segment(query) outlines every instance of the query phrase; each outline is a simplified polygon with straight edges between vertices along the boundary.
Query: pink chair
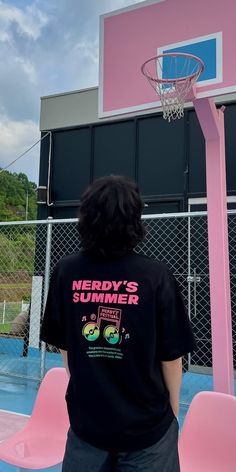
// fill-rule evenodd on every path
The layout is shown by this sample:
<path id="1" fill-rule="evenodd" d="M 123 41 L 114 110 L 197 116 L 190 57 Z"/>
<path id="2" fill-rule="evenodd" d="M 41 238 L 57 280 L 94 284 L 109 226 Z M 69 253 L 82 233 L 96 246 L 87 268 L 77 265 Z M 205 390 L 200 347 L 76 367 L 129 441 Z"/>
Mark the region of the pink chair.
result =
<path id="1" fill-rule="evenodd" d="M 188 410 L 180 436 L 179 443 L 179 449 L 181 472 L 236 472 L 236 398 L 230 395 L 214 392 L 201 392 L 195 396 Z"/>
<path id="2" fill-rule="evenodd" d="M 64 368 L 52 368 L 45 376 L 41 384 L 37 395 L 32 414 L 25 427 L 21 430 L 0 443 L 0 460 L 4 461 L 17 467 L 19 471 L 26 472 L 26 470 L 52 468 L 52 470 L 61 470 L 61 463 L 63 458 L 69 423 L 65 398 L 65 395 L 68 383 L 68 374 Z"/>

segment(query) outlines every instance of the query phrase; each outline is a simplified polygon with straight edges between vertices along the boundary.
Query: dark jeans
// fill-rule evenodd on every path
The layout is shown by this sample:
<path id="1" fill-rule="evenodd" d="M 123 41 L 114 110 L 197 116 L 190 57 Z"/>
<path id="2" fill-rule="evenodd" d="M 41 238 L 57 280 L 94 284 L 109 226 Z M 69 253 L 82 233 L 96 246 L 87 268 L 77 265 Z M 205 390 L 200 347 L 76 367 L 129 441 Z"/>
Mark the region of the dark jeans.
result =
<path id="1" fill-rule="evenodd" d="M 65 455 L 63 463 L 62 472 L 133 472 L 137 471 L 144 472 L 180 472 L 177 443 L 178 443 L 178 421 L 174 419 L 165 435 L 157 443 L 150 447 L 134 452 L 128 452 L 110 453 L 107 451 L 96 448 L 81 440 L 75 435 L 71 429 L 69 429 Z"/>

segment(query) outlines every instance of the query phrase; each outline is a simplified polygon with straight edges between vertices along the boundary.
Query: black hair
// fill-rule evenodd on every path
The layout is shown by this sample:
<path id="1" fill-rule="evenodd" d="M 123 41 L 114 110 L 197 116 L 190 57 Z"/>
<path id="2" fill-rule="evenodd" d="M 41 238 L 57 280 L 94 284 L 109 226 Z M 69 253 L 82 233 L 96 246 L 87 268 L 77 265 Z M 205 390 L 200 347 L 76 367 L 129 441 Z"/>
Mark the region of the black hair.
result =
<path id="1" fill-rule="evenodd" d="M 132 250 L 136 245 L 144 239 L 145 234 L 145 230 L 141 220 L 141 216 L 143 208 L 143 204 L 137 184 L 128 178 L 121 176 L 112 175 L 97 179 L 86 189 L 81 198 L 81 203 L 79 211 L 79 219 L 78 228 L 81 244 L 87 250 L 107 256 L 121 256 Z"/>

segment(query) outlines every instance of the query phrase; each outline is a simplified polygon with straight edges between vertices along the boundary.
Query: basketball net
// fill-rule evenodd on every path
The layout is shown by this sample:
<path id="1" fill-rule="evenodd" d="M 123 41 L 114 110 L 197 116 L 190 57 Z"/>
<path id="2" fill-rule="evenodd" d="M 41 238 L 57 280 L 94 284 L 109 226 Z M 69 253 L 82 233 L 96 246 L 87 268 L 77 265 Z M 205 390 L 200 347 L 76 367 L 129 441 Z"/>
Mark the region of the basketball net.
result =
<path id="1" fill-rule="evenodd" d="M 168 53 L 151 58 L 143 64 L 141 70 L 143 74 L 147 79 L 154 90 L 159 97 L 163 108 L 163 118 L 169 122 L 172 120 L 179 119 L 184 116 L 184 105 L 191 95 L 197 80 L 204 68 L 204 64 L 200 58 L 189 54 L 177 53 Z"/>

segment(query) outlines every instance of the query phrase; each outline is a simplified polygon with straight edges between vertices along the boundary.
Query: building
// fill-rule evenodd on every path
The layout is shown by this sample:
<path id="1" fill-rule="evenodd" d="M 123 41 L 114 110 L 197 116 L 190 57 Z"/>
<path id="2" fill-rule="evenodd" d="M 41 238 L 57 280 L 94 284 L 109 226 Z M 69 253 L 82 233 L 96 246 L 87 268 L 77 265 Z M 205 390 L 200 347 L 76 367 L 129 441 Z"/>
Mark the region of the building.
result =
<path id="1" fill-rule="evenodd" d="M 51 216 L 55 218 L 76 217 L 81 195 L 90 182 L 101 175 L 116 174 L 126 175 L 137 181 L 147 207 L 145 211 L 149 213 L 178 212 L 187 210 L 189 202 L 193 204 L 198 202 L 197 198 L 206 196 L 205 161 L 205 142 L 194 109 L 186 108 L 184 118 L 169 123 L 163 120 L 162 113 L 151 110 L 144 113 L 122 115 L 117 118 L 98 119 L 98 87 L 41 98 L 41 110 L 40 127 L 43 137 L 47 131 L 51 132 L 41 143 L 39 186 L 47 188 L 47 204 L 39 205 L 38 218 L 43 219 Z M 226 159 L 228 196 L 236 198 L 236 134 L 234 129 L 236 118 L 236 102 L 233 94 L 217 98 L 218 104 L 226 104 L 225 117 Z M 205 207 L 194 206 L 194 209 L 204 209 Z M 236 206 L 231 202 L 228 207 Z"/>

